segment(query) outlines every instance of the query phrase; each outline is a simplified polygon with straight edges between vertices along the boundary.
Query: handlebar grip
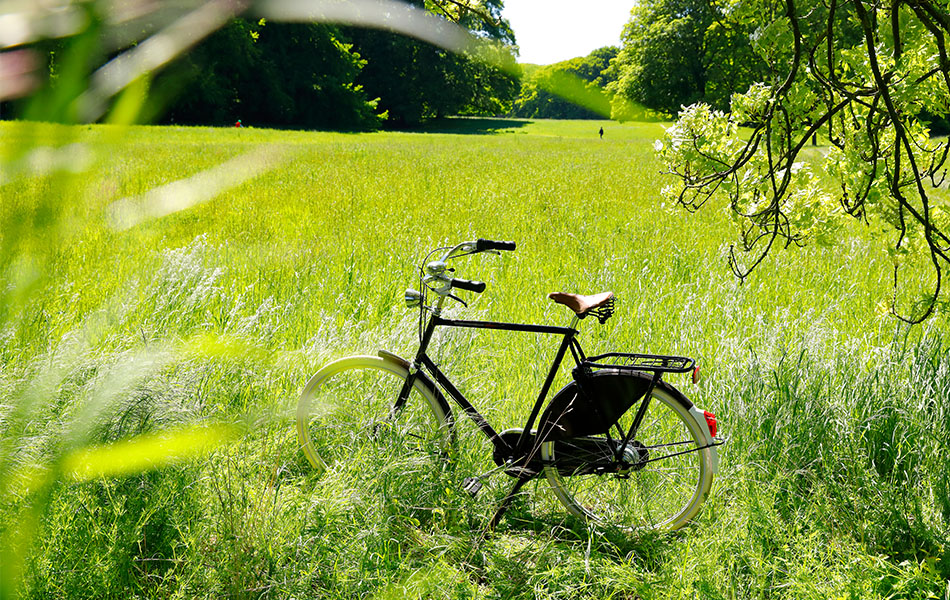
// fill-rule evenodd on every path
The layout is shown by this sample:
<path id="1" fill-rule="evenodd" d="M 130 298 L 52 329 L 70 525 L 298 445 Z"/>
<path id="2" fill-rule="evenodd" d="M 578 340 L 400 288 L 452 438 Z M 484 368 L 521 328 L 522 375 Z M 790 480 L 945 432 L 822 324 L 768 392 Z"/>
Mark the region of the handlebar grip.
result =
<path id="1" fill-rule="evenodd" d="M 452 279 L 452 287 L 455 288 L 471 291 L 477 293 L 481 293 L 486 289 L 486 285 L 484 282 L 459 279 Z"/>
<path id="2" fill-rule="evenodd" d="M 514 251 L 516 248 L 516 243 L 512 241 L 499 241 L 483 239 L 478 239 L 476 242 L 476 251 L 479 252 L 486 250 L 495 250 Z"/>

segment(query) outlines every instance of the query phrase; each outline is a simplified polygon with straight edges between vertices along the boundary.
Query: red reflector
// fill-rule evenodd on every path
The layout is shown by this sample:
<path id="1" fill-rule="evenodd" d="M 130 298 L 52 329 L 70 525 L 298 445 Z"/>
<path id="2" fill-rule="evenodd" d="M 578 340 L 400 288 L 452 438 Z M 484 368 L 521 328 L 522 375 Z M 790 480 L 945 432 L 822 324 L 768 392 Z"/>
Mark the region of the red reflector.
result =
<path id="1" fill-rule="evenodd" d="M 695 366 L 692 372 L 692 382 L 693 384 L 697 384 L 699 382 L 700 378 L 700 368 L 697 364 L 697 366 Z"/>
<path id="2" fill-rule="evenodd" d="M 713 413 L 708 411 L 704 411 L 704 416 L 711 436 L 716 437 L 718 428 L 716 415 Z"/>

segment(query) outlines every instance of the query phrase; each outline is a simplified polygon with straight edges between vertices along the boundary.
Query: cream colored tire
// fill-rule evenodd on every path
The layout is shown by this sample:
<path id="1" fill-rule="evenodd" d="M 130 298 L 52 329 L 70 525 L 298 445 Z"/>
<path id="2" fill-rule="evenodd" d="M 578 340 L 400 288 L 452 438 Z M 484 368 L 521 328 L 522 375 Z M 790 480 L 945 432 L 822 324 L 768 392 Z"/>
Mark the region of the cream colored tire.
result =
<path id="1" fill-rule="evenodd" d="M 447 451 L 451 441 L 451 433 L 445 410 L 426 381 L 417 378 L 406 403 L 397 414 L 392 414 L 393 405 L 409 373 L 400 363 L 377 356 L 352 356 L 329 363 L 311 377 L 300 396 L 297 407 L 296 420 L 298 438 L 304 453 L 313 467 L 322 472 L 344 461 L 351 466 L 383 456 L 411 452 L 418 456 L 434 456 Z"/>

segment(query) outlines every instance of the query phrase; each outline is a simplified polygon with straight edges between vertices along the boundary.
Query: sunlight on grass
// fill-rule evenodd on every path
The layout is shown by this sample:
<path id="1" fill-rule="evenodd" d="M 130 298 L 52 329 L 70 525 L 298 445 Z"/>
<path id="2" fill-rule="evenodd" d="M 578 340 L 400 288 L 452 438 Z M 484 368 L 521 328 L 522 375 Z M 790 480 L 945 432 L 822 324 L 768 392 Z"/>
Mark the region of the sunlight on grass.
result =
<path id="1" fill-rule="evenodd" d="M 190 177 L 155 188 L 136 198 L 127 197 L 116 201 L 107 208 L 107 221 L 114 229 L 121 230 L 133 227 L 144 221 L 166 216 L 176 212 L 188 209 L 200 203 L 213 199 L 228 189 L 239 186 L 245 182 L 269 170 L 278 168 L 283 161 L 279 150 L 272 147 L 263 147 L 251 153 L 234 158 Z"/>
<path id="2" fill-rule="evenodd" d="M 237 438 L 239 430 L 230 424 L 193 426 L 182 430 L 167 430 L 105 445 L 85 448 L 64 457 L 61 468 L 64 475 L 71 480 L 80 482 L 103 477 L 120 477 L 170 465 L 202 456 Z"/>

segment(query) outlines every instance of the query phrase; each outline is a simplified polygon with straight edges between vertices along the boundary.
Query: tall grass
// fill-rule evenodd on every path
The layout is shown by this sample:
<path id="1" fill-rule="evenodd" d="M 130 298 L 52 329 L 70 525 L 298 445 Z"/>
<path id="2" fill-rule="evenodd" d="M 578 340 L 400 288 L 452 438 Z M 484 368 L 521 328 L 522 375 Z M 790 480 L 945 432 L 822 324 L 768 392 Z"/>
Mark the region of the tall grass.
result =
<path id="1" fill-rule="evenodd" d="M 29 139 L 29 154 L 5 156 L 2 206 L 4 299 L 0 325 L 0 531 L 4 597 L 154 597 L 739 598 L 946 598 L 950 576 L 950 370 L 943 314 L 917 329 L 902 328 L 876 306 L 886 299 L 889 267 L 886 251 L 858 226 L 843 232 L 835 245 L 779 252 L 742 286 L 729 274 L 723 245 L 734 233 L 726 215 L 672 211 L 657 200 L 663 179 L 651 153 L 659 124 L 610 125 L 602 142 L 588 122 L 511 122 L 486 135 L 466 121 L 453 121 L 436 132 L 353 134 L 232 129 L 0 124 L 0 146 L 11 149 Z M 618 312 L 605 326 L 584 322 L 582 342 L 589 351 L 638 350 L 696 356 L 705 375 L 698 387 L 673 379 L 697 404 L 718 414 L 726 443 L 714 492 L 696 523 L 674 536 L 619 536 L 566 519 L 542 484 L 519 501 L 494 535 L 482 531 L 508 482 L 497 474 L 474 500 L 460 489 L 463 479 L 489 470 L 488 445 L 463 423 L 459 453 L 447 464 L 401 458 L 315 477 L 296 446 L 290 414 L 307 376 L 333 357 L 385 348 L 407 356 L 415 344 L 415 315 L 401 304 L 425 250 L 476 236 L 517 240 L 519 251 L 502 257 L 479 256 L 459 265 L 459 276 L 486 280 L 489 289 L 457 314 L 489 319 L 565 324 L 569 315 L 545 298 L 548 291 L 616 292 Z M 556 349 L 556 340 L 533 334 L 453 332 L 438 339 L 437 361 L 499 427 L 520 426 Z M 201 188 L 208 169 L 257 150 L 267 163 L 245 162 L 250 174 L 208 186 L 189 208 L 124 224 L 113 219 L 117 209 L 174 197 L 176 180 Z"/>

